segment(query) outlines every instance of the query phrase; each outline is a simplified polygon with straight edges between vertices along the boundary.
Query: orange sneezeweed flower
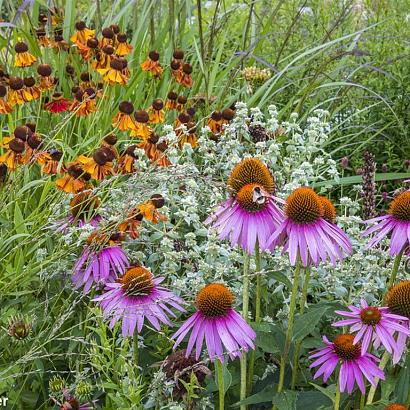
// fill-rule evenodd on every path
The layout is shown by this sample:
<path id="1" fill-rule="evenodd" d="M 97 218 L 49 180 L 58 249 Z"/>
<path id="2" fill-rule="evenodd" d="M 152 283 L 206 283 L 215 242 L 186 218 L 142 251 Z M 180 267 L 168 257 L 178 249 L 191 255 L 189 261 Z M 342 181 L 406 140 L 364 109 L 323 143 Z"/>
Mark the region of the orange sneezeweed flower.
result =
<path id="1" fill-rule="evenodd" d="M 53 149 L 46 153 L 37 160 L 41 167 L 41 172 L 44 174 L 48 174 L 55 175 L 58 173 L 58 169 L 63 153 L 57 149 Z M 66 171 L 63 164 L 61 168 L 62 172 Z"/>
<path id="2" fill-rule="evenodd" d="M 84 171 L 90 174 L 93 179 L 98 180 L 103 180 L 106 176 L 111 175 L 115 175 L 112 166 L 112 160 L 114 159 L 114 155 L 111 149 L 107 147 L 97 148 L 92 157 L 80 156 L 77 161 L 82 164 Z"/>
<path id="3" fill-rule="evenodd" d="M 222 116 L 222 123 L 225 125 L 229 124 L 231 122 L 235 115 L 235 111 L 234 110 L 230 108 L 227 108 L 223 110 L 221 114 Z"/>
<path id="4" fill-rule="evenodd" d="M 137 126 L 132 115 L 134 111 L 134 107 L 132 103 L 128 101 L 124 101 L 119 104 L 119 111 L 112 120 L 112 125 L 114 128 L 118 127 L 122 131 L 137 131 Z"/>
<path id="5" fill-rule="evenodd" d="M 171 62 L 170 66 L 172 75 L 175 79 L 177 83 L 181 83 L 182 79 L 183 72 L 182 71 L 182 62 L 179 61 L 175 59 L 174 58 Z"/>
<path id="6" fill-rule="evenodd" d="M 86 116 L 96 111 L 96 92 L 94 88 L 90 87 L 84 90 L 78 89 L 75 94 L 75 100 L 70 106 L 69 110 L 75 112 L 76 117 Z"/>
<path id="7" fill-rule="evenodd" d="M 186 125 L 191 119 L 191 117 L 187 112 L 183 112 L 179 114 L 175 121 L 175 131 L 177 136 L 178 136 L 183 133 L 183 131 L 181 127 L 182 124 Z"/>
<path id="8" fill-rule="evenodd" d="M 23 97 L 26 102 L 29 102 L 33 100 L 39 99 L 41 95 L 41 91 L 39 87 L 36 85 L 35 80 L 33 77 L 25 77 L 23 80 L 24 85 L 23 92 Z"/>
<path id="9" fill-rule="evenodd" d="M 106 73 L 103 78 L 104 81 L 108 82 L 108 84 L 113 85 L 117 84 L 124 85 L 128 82 L 129 76 L 130 75 L 127 62 L 124 58 L 113 58 L 110 64 L 110 69 Z"/>
<path id="10" fill-rule="evenodd" d="M 54 92 L 51 98 L 51 101 L 45 104 L 44 105 L 45 110 L 46 110 L 52 113 L 59 113 L 67 111 L 70 107 L 71 106 L 71 102 L 68 98 L 64 98 L 62 93 L 58 92 Z"/>
<path id="11" fill-rule="evenodd" d="M 115 42 L 115 34 L 111 27 L 107 27 L 102 30 L 102 37 L 99 44 L 100 48 L 102 48 L 107 45 L 114 46 Z"/>
<path id="12" fill-rule="evenodd" d="M 77 193 L 85 189 L 87 185 L 87 181 L 89 180 L 91 176 L 83 170 L 80 164 L 74 163 L 70 163 L 67 169 L 67 173 L 63 177 L 56 180 L 55 183 L 57 188 L 65 192 L 70 193 Z"/>
<path id="13" fill-rule="evenodd" d="M 115 54 L 118 56 L 126 56 L 130 54 L 133 48 L 127 41 L 127 35 L 124 33 L 118 33 L 116 37 L 117 41 L 117 45 L 115 49 Z"/>
<path id="14" fill-rule="evenodd" d="M 171 164 L 165 153 L 165 152 L 168 147 L 166 141 L 161 141 L 163 142 L 160 142 L 156 145 L 157 151 L 152 161 L 158 165 L 158 166 L 165 167 L 170 166 Z"/>
<path id="15" fill-rule="evenodd" d="M 164 198 L 159 194 L 154 194 L 150 199 L 141 204 L 137 206 L 138 211 L 142 214 L 144 219 L 150 221 L 154 224 L 158 224 L 160 220 L 161 221 L 166 221 L 167 217 L 159 212 L 158 210 L 164 206 L 165 202 Z"/>
<path id="16" fill-rule="evenodd" d="M 3 144 L 7 147 L 7 151 L 4 154 L 0 156 L 0 164 L 5 164 L 9 170 L 16 170 L 17 166 L 24 163 L 23 159 L 23 155 L 25 148 L 25 142 L 18 138 L 14 138 Z"/>
<path id="17" fill-rule="evenodd" d="M 111 150 L 114 156 L 114 158 L 118 159 L 119 157 L 119 155 L 115 145 L 117 143 L 118 139 L 115 134 L 110 134 L 105 137 L 104 138 L 101 144 L 101 147 L 105 147 Z"/>
<path id="18" fill-rule="evenodd" d="M 94 84 L 92 82 L 90 74 L 87 72 L 82 72 L 80 75 L 80 79 L 79 88 L 84 91 L 86 89 L 92 87 L 90 88 L 94 88 Z"/>
<path id="19" fill-rule="evenodd" d="M 40 149 L 42 145 L 42 141 L 38 134 L 35 133 L 35 124 L 27 124 L 27 126 L 33 126 L 34 130 L 34 132 L 32 129 L 32 134 L 27 140 L 26 144 L 26 148 L 23 160 L 25 164 L 36 161 L 38 161 L 39 158 L 44 157 L 46 153 L 41 151 Z"/>
<path id="20" fill-rule="evenodd" d="M 51 47 L 52 43 L 52 41 L 46 36 L 46 32 L 44 28 L 45 27 L 40 27 L 40 28 L 36 30 L 37 44 L 41 47 L 47 48 Z"/>
<path id="21" fill-rule="evenodd" d="M 144 150 L 147 157 L 151 160 L 155 160 L 157 157 L 158 153 L 156 144 L 157 144 L 159 140 L 159 136 L 157 134 L 153 133 L 147 138 L 149 139 L 144 140 L 138 144 L 138 148 L 140 148 Z"/>
<path id="22" fill-rule="evenodd" d="M 4 98 L 7 94 L 7 87 L 2 84 L 0 84 L 0 114 L 9 114 L 12 110 L 11 106 L 7 103 Z"/>
<path id="23" fill-rule="evenodd" d="M 184 111 L 185 107 L 185 105 L 187 102 L 187 97 L 182 95 L 179 95 L 177 99 L 177 110 L 181 112 Z"/>
<path id="24" fill-rule="evenodd" d="M 14 107 L 16 105 L 21 105 L 25 103 L 23 86 L 24 88 L 24 82 L 22 78 L 18 77 L 10 77 L 9 80 L 9 85 L 10 89 L 8 95 L 8 102 L 10 106 L 10 107 Z"/>
<path id="25" fill-rule="evenodd" d="M 88 39 L 94 37 L 95 37 L 95 30 L 88 29 L 85 22 L 84 21 L 80 21 L 76 23 L 75 22 L 75 27 L 76 31 L 70 38 L 70 40 L 74 43 L 79 44 L 86 45 Z"/>
<path id="26" fill-rule="evenodd" d="M 186 131 L 179 135 L 179 139 L 178 142 L 180 148 L 182 148 L 184 144 L 184 143 L 188 143 L 194 148 L 198 146 L 198 139 L 196 133 L 196 124 L 192 122 L 188 122 L 185 126 L 186 126 Z"/>
<path id="27" fill-rule="evenodd" d="M 26 43 L 22 42 L 18 42 L 15 46 L 16 55 L 15 56 L 15 66 L 18 67 L 29 67 L 33 65 L 37 60 L 37 58 L 28 52 L 28 47 Z"/>
<path id="28" fill-rule="evenodd" d="M 42 64 L 37 67 L 37 73 L 38 73 L 40 77 L 40 81 L 39 85 L 40 89 L 44 91 L 47 90 L 51 90 L 54 88 L 55 84 L 54 78 L 52 77 L 51 76 L 52 71 L 51 67 L 47 64 Z"/>
<path id="29" fill-rule="evenodd" d="M 160 99 L 155 99 L 152 104 L 152 105 L 148 110 L 149 118 L 149 122 L 153 124 L 163 123 L 164 121 L 164 111 L 163 109 L 164 105 L 162 100 Z"/>
<path id="30" fill-rule="evenodd" d="M 182 69 L 182 74 L 181 78 L 180 83 L 181 84 L 188 88 L 191 88 L 193 84 L 193 81 L 191 76 L 192 70 L 192 66 L 188 63 L 184 63 Z"/>
<path id="31" fill-rule="evenodd" d="M 121 174 L 134 173 L 135 171 L 134 161 L 138 158 L 136 154 L 135 153 L 136 148 L 137 150 L 137 145 L 134 144 L 127 147 L 121 155 L 117 163 L 116 171 Z"/>
<path id="32" fill-rule="evenodd" d="M 96 60 L 92 62 L 92 67 L 100 74 L 104 74 L 109 70 L 111 66 L 110 65 L 113 60 L 114 51 L 115 51 L 113 46 L 109 44 L 106 45 L 102 47 L 101 53 L 96 54 Z"/>
<path id="33" fill-rule="evenodd" d="M 209 119 L 207 124 L 213 134 L 220 134 L 222 130 L 223 121 L 222 120 L 222 115 L 220 111 L 213 111 Z"/>
<path id="34" fill-rule="evenodd" d="M 144 71 L 150 72 L 154 77 L 158 77 L 161 76 L 163 70 L 159 62 L 159 53 L 156 51 L 151 51 L 149 54 L 148 58 L 141 65 L 141 69 Z"/>
<path id="35" fill-rule="evenodd" d="M 88 39 L 86 43 L 86 45 L 81 44 L 77 44 L 77 50 L 84 60 L 89 60 L 91 56 L 96 56 L 98 51 L 99 43 L 97 38 L 91 37 L 93 38 Z"/>
<path id="36" fill-rule="evenodd" d="M 173 110 L 177 109 L 177 100 L 178 96 L 174 91 L 170 91 L 167 95 L 167 99 L 165 105 L 165 109 L 169 110 Z"/>
<path id="37" fill-rule="evenodd" d="M 136 126 L 136 131 L 132 130 L 130 134 L 131 136 L 140 138 L 141 139 L 146 140 L 151 135 L 152 131 L 150 127 L 147 124 L 149 120 L 149 115 L 146 111 L 142 110 L 139 110 L 134 113 L 135 122 Z"/>

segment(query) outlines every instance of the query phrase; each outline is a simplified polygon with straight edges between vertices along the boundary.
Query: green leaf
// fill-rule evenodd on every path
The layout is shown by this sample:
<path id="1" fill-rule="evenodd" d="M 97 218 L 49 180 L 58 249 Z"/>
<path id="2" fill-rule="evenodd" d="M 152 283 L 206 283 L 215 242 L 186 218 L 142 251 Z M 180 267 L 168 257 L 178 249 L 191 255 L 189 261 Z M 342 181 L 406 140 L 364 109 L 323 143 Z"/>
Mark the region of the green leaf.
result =
<path id="1" fill-rule="evenodd" d="M 280 393 L 278 393 L 273 397 L 272 402 L 278 409 L 279 410 L 296 410 L 296 405 L 298 394 L 297 392 L 293 391 L 284 391 Z"/>
<path id="2" fill-rule="evenodd" d="M 234 407 L 238 407 L 241 405 L 259 404 L 260 403 L 272 402 L 272 399 L 276 393 L 277 386 L 268 386 L 264 388 L 264 389 L 257 393 L 248 397 L 245 399 L 233 405 Z"/>
<path id="3" fill-rule="evenodd" d="M 292 284 L 285 274 L 271 270 L 267 270 L 266 272 L 269 277 L 274 279 L 281 283 L 285 284 L 288 288 L 292 288 Z"/>
<path id="4" fill-rule="evenodd" d="M 282 352 L 284 348 L 285 340 L 285 335 L 281 327 L 277 325 L 273 325 L 269 331 L 257 330 L 256 329 L 257 337 L 254 343 L 265 352 L 271 353 L 275 353 Z"/>
<path id="5" fill-rule="evenodd" d="M 322 306 L 318 308 L 310 308 L 307 313 L 301 316 L 297 317 L 294 324 L 293 337 L 294 340 L 298 340 L 302 339 L 312 332 L 323 316 L 329 308 L 329 306 Z"/>

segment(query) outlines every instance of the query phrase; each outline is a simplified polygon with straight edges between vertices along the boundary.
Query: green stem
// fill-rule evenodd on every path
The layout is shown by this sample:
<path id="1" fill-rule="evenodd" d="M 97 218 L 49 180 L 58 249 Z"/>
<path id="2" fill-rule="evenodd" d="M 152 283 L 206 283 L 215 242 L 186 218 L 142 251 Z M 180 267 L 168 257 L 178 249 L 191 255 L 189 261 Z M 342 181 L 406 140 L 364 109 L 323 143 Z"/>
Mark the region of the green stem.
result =
<path id="1" fill-rule="evenodd" d="M 368 405 L 372 404 L 377 388 L 378 383 L 380 379 L 376 377 L 375 380 L 375 386 L 371 386 L 370 390 L 368 395 L 366 404 Z M 379 367 L 383 371 L 390 357 L 390 353 L 386 351 L 385 351 L 380 362 Z"/>
<path id="2" fill-rule="evenodd" d="M 397 254 L 395 258 L 394 263 L 391 274 L 389 280 L 387 284 L 387 288 L 389 288 L 394 285 L 395 279 L 396 281 L 397 273 L 399 268 L 403 253 L 404 253 L 404 249 L 402 250 L 401 250 L 399 254 Z"/>
<path id="3" fill-rule="evenodd" d="M 336 390 L 334 404 L 334 410 L 339 410 L 340 406 L 340 400 L 341 396 L 340 387 L 340 380 L 339 378 L 337 383 Z"/>
<path id="4" fill-rule="evenodd" d="M 286 333 L 284 350 L 281 358 L 280 365 L 280 371 L 278 389 L 278 394 L 282 391 L 284 386 L 285 370 L 290 348 L 292 338 L 294 317 L 296 308 L 296 299 L 297 297 L 299 280 L 301 264 L 299 256 L 296 264 L 291 294 L 289 315 L 288 318 L 288 325 Z"/>
<path id="5" fill-rule="evenodd" d="M 296 386 L 298 373 L 298 363 L 300 351 L 302 343 L 302 340 L 298 340 L 295 349 L 293 357 L 292 379 L 291 384 L 292 391 Z M 301 316 L 304 314 L 306 302 L 307 302 L 307 295 L 310 278 L 311 272 L 310 266 L 305 269 L 305 278 L 302 293 L 299 312 Z"/>
<path id="6" fill-rule="evenodd" d="M 134 331 L 133 340 L 133 355 L 136 371 L 138 371 L 139 354 L 138 341 L 138 333 L 137 326 L 136 326 Z"/>
<path id="7" fill-rule="evenodd" d="M 364 410 L 365 402 L 366 395 L 365 394 L 361 394 L 360 401 L 360 410 Z"/>
<path id="8" fill-rule="evenodd" d="M 215 369 L 217 377 L 217 381 L 219 392 L 219 410 L 224 410 L 224 399 L 225 391 L 223 375 L 223 366 L 221 362 L 217 359 L 215 361 Z"/>
<path id="9" fill-rule="evenodd" d="M 243 289 L 242 314 L 245 321 L 248 321 L 249 303 L 249 268 L 250 260 L 249 256 L 245 250 L 243 253 Z M 240 361 L 240 369 L 241 373 L 240 380 L 240 399 L 241 401 L 246 398 L 247 388 L 247 356 L 246 352 L 243 352 Z M 246 405 L 241 405 L 240 408 L 242 410 L 246 410 Z"/>
<path id="10" fill-rule="evenodd" d="M 255 254 L 256 276 L 256 289 L 255 312 L 255 323 L 257 324 L 261 322 L 261 306 L 262 284 L 262 277 L 260 272 L 261 268 L 261 261 L 260 250 L 258 241 L 256 240 L 254 256 Z M 254 372 L 255 356 L 255 350 L 250 351 L 249 360 L 248 383 L 248 394 L 250 394 L 252 390 Z"/>

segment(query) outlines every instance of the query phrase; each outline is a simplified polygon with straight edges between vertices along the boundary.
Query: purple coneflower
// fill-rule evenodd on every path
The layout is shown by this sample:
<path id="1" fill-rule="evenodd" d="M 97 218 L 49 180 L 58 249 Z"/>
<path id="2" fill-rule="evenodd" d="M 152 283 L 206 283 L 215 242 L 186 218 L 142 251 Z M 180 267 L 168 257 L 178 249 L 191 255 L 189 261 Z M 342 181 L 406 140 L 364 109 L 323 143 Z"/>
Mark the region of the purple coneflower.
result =
<path id="1" fill-rule="evenodd" d="M 351 305 L 349 307 L 350 311 L 337 311 L 335 313 L 350 318 L 333 323 L 334 327 L 351 326 L 350 331 L 354 333 L 357 332 L 353 342 L 355 344 L 361 341 L 361 354 L 364 355 L 368 349 L 372 341 L 376 341 L 376 345 L 382 344 L 389 353 L 398 350 L 393 335 L 397 330 L 398 334 L 403 333 L 406 337 L 410 335 L 410 331 L 400 324 L 401 321 L 408 319 L 405 317 L 390 313 L 388 307 L 370 307 L 365 300 L 361 298 L 361 309 Z"/>
<path id="2" fill-rule="evenodd" d="M 219 205 L 215 212 L 206 219 L 205 224 L 209 224 L 218 231 L 220 241 L 229 238 L 232 247 L 239 245 L 249 254 L 253 254 L 257 242 L 262 251 L 268 249 L 268 239 L 283 220 L 283 214 L 280 208 L 275 203 L 278 199 L 273 196 L 275 186 L 273 177 L 266 166 L 259 160 L 255 158 L 247 158 L 235 166 L 228 180 L 228 185 L 232 191 L 231 198 Z"/>
<path id="3" fill-rule="evenodd" d="M 320 366 L 314 376 L 314 380 L 322 375 L 325 383 L 340 362 L 340 370 L 339 374 L 340 386 L 340 391 L 344 392 L 347 387 L 347 393 L 351 394 L 353 390 L 355 381 L 363 395 L 365 392 L 365 386 L 363 376 L 374 386 L 376 385 L 375 378 L 384 379 L 384 373 L 376 364 L 379 360 L 374 356 L 368 353 L 362 354 L 360 344 L 353 344 L 354 336 L 349 334 L 337 335 L 332 344 L 324 335 L 323 340 L 326 346 L 315 351 L 309 358 L 316 359 L 310 366 L 310 368 Z"/>
<path id="4" fill-rule="evenodd" d="M 350 254 L 352 250 L 352 246 L 348 237 L 338 226 L 324 218 L 325 214 L 325 210 L 323 200 L 310 188 L 304 186 L 293 191 L 286 200 L 285 211 L 285 218 L 274 234 L 272 234 L 267 244 L 273 247 L 276 241 L 284 244 L 283 252 L 288 252 L 291 264 L 295 265 L 299 255 L 302 263 L 305 267 L 311 264 L 318 265 L 320 260 L 325 261 L 329 258 L 335 266 L 337 260 L 342 260 L 346 254 Z"/>
<path id="5" fill-rule="evenodd" d="M 196 361 L 200 356 L 204 339 L 209 357 L 213 361 L 216 357 L 222 362 L 224 358 L 224 350 L 232 360 L 242 355 L 242 350 L 247 351 L 255 348 L 253 341 L 256 337 L 256 333 L 232 307 L 234 301 L 234 297 L 228 288 L 222 284 L 216 283 L 205 286 L 198 294 L 196 300 L 196 306 L 197 310 L 181 327 L 171 338 L 176 339 L 174 349 L 180 344 L 188 332 L 192 331 L 187 346 L 186 355 L 190 356 L 195 344 L 196 356 Z"/>
<path id="6" fill-rule="evenodd" d="M 87 244 L 73 268 L 73 275 L 72 279 L 76 288 L 83 288 L 83 293 L 88 293 L 93 283 L 103 286 L 106 282 L 115 280 L 118 276 L 124 272 L 128 264 L 128 260 L 126 255 L 120 246 L 116 245 L 115 239 L 117 235 L 111 236 L 110 240 L 106 244 L 106 236 L 95 231 L 91 234 L 87 240 Z M 104 244 L 102 249 L 96 250 L 95 245 L 100 243 Z"/>
<path id="7" fill-rule="evenodd" d="M 405 280 L 390 288 L 386 295 L 385 300 L 386 305 L 392 313 L 404 318 L 404 320 L 400 323 L 410 331 L 410 280 Z M 400 332 L 398 335 L 396 343 L 397 347 L 393 354 L 393 364 L 398 363 L 406 347 L 408 334 Z"/>
<path id="8" fill-rule="evenodd" d="M 388 214 L 367 220 L 366 223 L 377 222 L 377 224 L 365 230 L 362 235 L 366 236 L 376 232 L 377 233 L 366 246 L 367 249 L 376 245 L 389 234 L 391 233 L 390 248 L 390 255 L 394 257 L 398 255 L 409 246 L 410 242 L 410 191 L 405 191 L 398 195 L 390 204 Z"/>
<path id="9" fill-rule="evenodd" d="M 175 316 L 168 306 L 170 306 L 182 312 L 186 310 L 180 305 L 184 302 L 173 293 L 158 285 L 165 279 L 161 277 L 154 278 L 151 272 L 143 266 L 136 266 L 128 269 L 120 279 L 106 284 L 106 290 L 104 294 L 94 299 L 94 301 L 99 301 L 103 311 L 104 318 L 111 318 L 109 325 L 111 329 L 117 321 L 122 320 L 122 336 L 133 336 L 135 329 L 141 333 L 145 318 L 149 321 L 154 328 L 159 331 L 161 322 L 172 327 L 167 315 Z"/>

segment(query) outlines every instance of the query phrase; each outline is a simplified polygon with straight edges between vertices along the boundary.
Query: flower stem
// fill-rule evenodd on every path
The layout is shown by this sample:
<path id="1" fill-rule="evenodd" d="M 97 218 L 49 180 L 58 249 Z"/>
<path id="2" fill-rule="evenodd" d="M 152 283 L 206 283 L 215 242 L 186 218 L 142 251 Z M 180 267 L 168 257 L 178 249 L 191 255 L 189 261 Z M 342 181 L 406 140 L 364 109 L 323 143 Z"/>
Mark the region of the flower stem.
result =
<path id="1" fill-rule="evenodd" d="M 375 385 L 370 388 L 366 404 L 368 405 L 372 404 L 377 388 L 378 382 L 379 382 L 379 378 L 375 377 Z M 379 369 L 383 371 L 390 357 L 390 353 L 386 351 L 383 355 L 379 365 Z"/>
<path id="2" fill-rule="evenodd" d="M 361 394 L 360 401 L 360 410 L 363 410 L 365 406 L 365 400 L 366 396 L 365 393 L 363 394 Z"/>
<path id="3" fill-rule="evenodd" d="M 261 261 L 260 250 L 258 241 L 256 241 L 254 256 L 255 254 L 256 276 L 256 289 L 255 312 L 255 322 L 256 324 L 260 323 L 261 319 L 261 305 L 262 283 L 262 279 L 260 271 L 261 269 Z M 248 381 L 248 394 L 250 394 L 252 390 L 254 370 L 255 356 L 255 349 L 250 352 L 249 364 Z"/>
<path id="4" fill-rule="evenodd" d="M 340 406 L 340 400 L 341 396 L 340 387 L 340 378 L 338 378 L 336 389 L 334 404 L 334 410 L 339 410 Z"/>
<path id="5" fill-rule="evenodd" d="M 242 283 L 243 289 L 242 296 L 243 294 L 242 307 L 242 314 L 245 321 L 248 321 L 249 303 L 249 269 L 250 259 L 248 254 L 245 250 L 243 253 L 243 278 Z M 243 352 L 240 361 L 240 370 L 241 374 L 240 379 L 240 399 L 241 401 L 246 398 L 247 388 L 247 356 L 246 352 Z M 240 408 L 242 410 L 246 410 L 246 405 L 241 405 Z"/>
<path id="6" fill-rule="evenodd" d="M 217 376 L 217 382 L 219 390 L 219 410 L 224 410 L 224 399 L 225 391 L 223 375 L 223 366 L 220 360 L 216 359 L 215 362 L 215 369 Z"/>
<path id="7" fill-rule="evenodd" d="M 138 333 L 137 326 L 136 326 L 134 331 L 133 342 L 133 356 L 136 370 L 138 370 L 139 355 L 138 340 Z"/>
<path id="8" fill-rule="evenodd" d="M 311 271 L 310 267 L 305 267 L 305 277 L 300 304 L 299 312 L 301 316 L 304 314 L 307 297 L 308 288 L 310 279 Z M 292 377 L 291 386 L 292 391 L 295 387 L 297 382 L 298 370 L 298 362 L 300 350 L 301 348 L 302 340 L 298 340 L 295 349 L 293 357 Z"/>
<path id="9" fill-rule="evenodd" d="M 278 389 L 278 394 L 282 391 L 284 386 L 285 370 L 292 338 L 293 330 L 294 315 L 296 308 L 296 299 L 297 297 L 299 280 L 301 264 L 300 262 L 300 258 L 298 257 L 296 264 L 290 302 L 290 307 L 288 319 L 288 325 L 286 333 L 284 349 L 283 354 L 281 358 L 280 365 L 280 371 Z"/>
<path id="10" fill-rule="evenodd" d="M 404 253 L 404 249 L 402 249 L 396 256 L 394 262 L 391 274 L 387 284 L 387 288 L 389 288 L 394 285 L 395 279 L 396 281 L 397 273 L 399 268 L 403 253 Z"/>

